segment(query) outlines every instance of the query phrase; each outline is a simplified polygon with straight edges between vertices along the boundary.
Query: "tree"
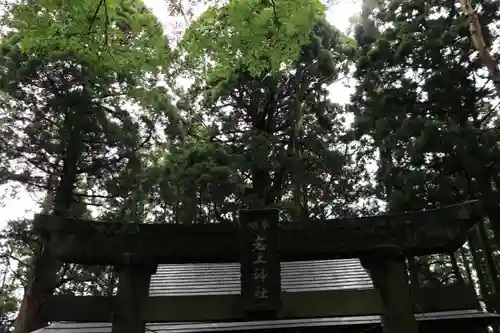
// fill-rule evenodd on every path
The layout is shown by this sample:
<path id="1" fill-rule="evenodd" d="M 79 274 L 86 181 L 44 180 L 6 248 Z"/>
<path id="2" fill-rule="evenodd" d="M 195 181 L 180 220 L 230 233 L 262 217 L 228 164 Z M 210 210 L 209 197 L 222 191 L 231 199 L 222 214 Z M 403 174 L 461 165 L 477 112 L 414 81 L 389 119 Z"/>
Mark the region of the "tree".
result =
<path id="1" fill-rule="evenodd" d="M 253 77 L 268 71 L 272 73 L 279 72 L 284 64 L 291 64 L 299 56 L 301 48 L 309 41 L 309 33 L 316 21 L 324 16 L 325 6 L 318 0 L 293 1 L 289 0 L 243 1 L 233 0 L 221 6 L 216 4 L 205 11 L 199 19 L 193 22 L 187 30 L 181 42 L 182 46 L 187 52 L 187 60 L 184 64 L 197 70 L 199 74 L 206 75 L 212 79 L 220 77 L 224 78 L 231 74 L 233 68 L 244 67 Z"/>
<path id="2" fill-rule="evenodd" d="M 5 333 L 11 333 L 14 326 L 15 317 L 19 306 L 19 302 L 15 294 L 16 289 L 19 287 L 19 282 L 23 280 L 19 278 L 19 269 L 15 269 L 15 261 L 19 260 L 20 264 L 24 262 L 18 257 L 19 249 L 23 249 L 23 246 L 19 248 L 19 243 L 14 242 L 11 234 L 11 230 L 2 230 L 0 237 L 0 243 L 1 247 L 0 256 L 0 310 L 0 332 Z"/>
<path id="3" fill-rule="evenodd" d="M 402 211 L 437 207 L 469 199 L 480 198 L 484 204 L 485 210 L 495 234 L 500 234 L 498 227 L 498 149 L 495 144 L 498 140 L 496 108 L 494 103 L 495 91 L 485 81 L 481 71 L 482 65 L 469 41 L 469 32 L 467 23 L 453 1 L 379 1 L 376 5 L 366 0 L 360 26 L 355 30 L 359 47 L 356 73 L 359 83 L 353 101 L 353 110 L 356 115 L 356 130 L 359 138 L 370 138 L 374 158 L 379 152 L 379 162 L 383 167 L 379 168 L 378 180 L 380 184 L 391 183 L 392 191 L 381 188 L 381 195 L 386 196 L 389 208 Z M 483 26 L 483 35 L 489 37 L 488 44 L 492 42 L 494 37 L 486 27 L 498 20 L 498 2 L 482 1 L 483 10 L 478 16 Z M 477 266 L 484 261 L 476 255 L 482 250 L 473 237 L 469 246 L 473 257 L 461 256 L 465 266 L 465 261 L 472 258 L 480 275 L 485 269 Z M 452 269 L 456 277 L 458 263 L 451 261 L 445 265 L 438 265 L 442 270 L 438 275 L 441 280 Z M 432 257 L 418 259 L 427 270 Z M 480 281 L 482 293 L 487 289 L 485 281 Z M 492 276 L 494 282 L 499 276 Z M 490 251 L 484 250 L 486 257 Z"/>
<path id="4" fill-rule="evenodd" d="M 379 175 L 385 178 L 390 178 L 395 188 L 391 201 L 401 201 L 417 209 L 425 208 L 424 203 L 438 202 L 443 204 L 480 196 L 486 201 L 492 188 L 486 177 L 493 179 L 497 165 L 496 132 L 491 130 L 494 106 L 489 102 L 493 92 L 478 81 L 478 63 L 474 59 L 469 45 L 464 38 L 467 34 L 462 19 L 451 1 L 440 4 L 417 2 L 408 3 L 382 3 L 378 9 L 379 13 L 371 15 L 373 25 L 390 24 L 386 29 L 371 37 L 363 26 L 358 28 L 358 40 L 360 44 L 360 56 L 357 68 L 357 77 L 361 80 L 354 101 L 359 136 L 369 135 L 375 140 L 374 144 L 390 153 L 393 166 L 390 174 Z M 410 21 L 409 14 L 412 10 L 418 13 L 416 21 Z M 494 213 L 491 209 L 489 213 L 493 220 Z M 440 17 L 436 12 L 444 12 Z M 458 96 L 453 99 L 446 96 Z"/>
<path id="5" fill-rule="evenodd" d="M 168 49 L 159 24 L 140 2 L 117 2 L 112 9 L 107 7 L 105 20 L 100 17 L 101 10 L 89 19 L 88 2 L 83 2 L 76 6 L 65 3 L 61 8 L 58 3 L 47 1 L 16 5 L 5 20 L 12 30 L 3 42 L 1 89 L 3 93 L 2 153 L 5 162 L 0 166 L 2 181 L 18 181 L 32 188 L 41 189 L 53 196 L 53 203 L 48 211 L 60 216 L 80 216 L 87 213 L 86 204 L 99 204 L 99 197 L 108 199 L 111 184 L 117 185 L 115 174 L 129 164 L 137 151 L 152 143 L 147 133 L 153 133 L 157 122 L 166 121 L 173 112 L 166 89 L 157 86 L 160 75 L 166 74 L 163 66 Z M 36 247 L 15 332 L 30 332 L 45 325 L 35 314 L 43 294 L 53 292 L 61 280 L 56 275 L 62 266 L 49 254 Z M 99 28 L 111 30 L 112 35 L 97 33 L 87 34 L 85 31 Z M 127 110 L 126 102 L 135 104 L 134 113 Z M 71 27 L 64 23 L 71 19 Z M 48 32 L 50 38 L 41 38 Z M 69 273 L 64 268 L 60 274 Z"/>
<path id="6" fill-rule="evenodd" d="M 209 208 L 218 217 L 238 207 L 274 206 L 287 207 L 288 217 L 295 219 L 302 217 L 324 217 L 330 215 L 344 215 L 355 211 L 352 203 L 362 190 L 355 184 L 363 176 L 359 165 L 351 166 L 353 146 L 348 144 L 341 122 L 346 110 L 328 100 L 326 87 L 332 83 L 346 70 L 352 48 L 351 41 L 322 19 L 318 19 L 308 34 L 309 42 L 301 47 L 298 57 L 289 61 L 280 61 L 281 70 L 277 71 L 267 65 L 258 69 L 241 58 L 238 53 L 245 54 L 248 36 L 236 35 L 230 40 L 235 46 L 226 53 L 221 44 L 228 39 L 224 34 L 210 40 L 210 46 L 190 44 L 200 42 L 191 37 L 206 32 L 204 26 L 213 21 L 214 9 L 210 9 L 190 29 L 181 43 L 180 54 L 192 55 L 193 48 L 200 48 L 197 54 L 206 54 L 213 63 L 207 72 L 189 66 L 180 68 L 196 78 L 196 82 L 182 102 L 189 110 L 192 122 L 188 128 L 191 134 L 198 136 L 194 141 L 197 148 L 213 149 L 232 161 L 216 170 L 233 182 L 233 189 L 225 186 L 224 194 L 227 198 L 218 203 L 219 208 Z M 213 195 L 203 194 L 193 187 L 191 198 L 216 200 Z M 191 162 L 207 165 L 207 157 L 203 155 Z M 206 189 L 216 189 L 214 181 Z M 225 68 L 223 76 L 218 69 Z M 203 101 L 198 105 L 198 95 Z M 269 34 L 270 39 L 279 38 Z M 188 171 L 192 164 L 183 169 Z M 251 25 L 244 29 L 253 29 Z"/>
<path id="7" fill-rule="evenodd" d="M 469 26 L 470 38 L 475 48 L 478 52 L 479 58 L 487 69 L 489 74 L 489 78 L 492 82 L 496 91 L 497 97 L 500 97 L 500 70 L 497 61 L 490 51 L 491 45 L 491 40 L 484 39 L 483 31 L 486 28 L 482 26 L 479 16 L 475 11 L 470 0 L 460 0 L 460 5 L 463 12 L 467 19 Z M 486 11 L 490 9 L 487 7 L 482 9 Z M 488 30 L 484 31 L 488 34 Z"/>

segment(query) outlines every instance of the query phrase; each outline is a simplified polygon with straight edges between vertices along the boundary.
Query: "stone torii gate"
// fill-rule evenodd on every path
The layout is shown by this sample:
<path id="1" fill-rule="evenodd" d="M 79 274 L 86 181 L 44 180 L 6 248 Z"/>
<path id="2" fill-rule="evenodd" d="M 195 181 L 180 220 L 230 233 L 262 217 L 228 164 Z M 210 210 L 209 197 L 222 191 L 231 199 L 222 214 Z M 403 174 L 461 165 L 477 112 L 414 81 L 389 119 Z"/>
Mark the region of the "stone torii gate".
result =
<path id="1" fill-rule="evenodd" d="M 362 304 L 357 304 L 355 315 L 381 314 L 385 333 L 414 333 L 418 331 L 404 263 L 404 257 L 440 253 L 452 253 L 465 242 L 468 232 L 481 217 L 479 203 L 471 201 L 435 210 L 388 215 L 320 221 L 310 220 L 303 223 L 278 223 L 278 210 L 266 209 L 240 211 L 239 221 L 234 225 L 210 224 L 188 225 L 164 224 L 138 224 L 118 222 L 100 222 L 39 215 L 35 217 L 34 228 L 43 238 L 45 254 L 66 262 L 94 265 L 112 265 L 119 273 L 119 288 L 115 297 L 95 296 L 65 296 L 45 295 L 38 314 L 43 320 L 54 321 L 112 322 L 112 333 L 145 333 L 145 322 L 215 321 L 323 317 L 335 315 L 352 315 L 344 304 L 349 301 L 349 293 L 311 292 L 281 293 L 280 261 L 304 261 L 359 257 L 370 273 L 376 289 L 370 294 L 365 293 Z M 237 262 L 241 262 L 241 295 L 184 296 L 148 297 L 150 279 L 159 264 Z"/>

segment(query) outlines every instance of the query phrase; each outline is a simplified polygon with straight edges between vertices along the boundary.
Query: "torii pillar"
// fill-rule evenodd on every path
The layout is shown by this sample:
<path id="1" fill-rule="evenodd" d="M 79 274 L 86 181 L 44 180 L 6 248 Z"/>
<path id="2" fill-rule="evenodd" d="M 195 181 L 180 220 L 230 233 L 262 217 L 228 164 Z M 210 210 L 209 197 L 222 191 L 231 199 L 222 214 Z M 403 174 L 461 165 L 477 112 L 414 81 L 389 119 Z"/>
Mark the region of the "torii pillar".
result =
<path id="1" fill-rule="evenodd" d="M 414 313 L 414 309 L 405 267 L 405 260 L 403 256 L 395 256 L 387 257 L 380 257 L 362 258 L 361 261 L 363 265 L 369 272 L 375 287 L 380 293 L 383 308 L 382 323 L 384 333 L 418 333 L 418 327 Z"/>

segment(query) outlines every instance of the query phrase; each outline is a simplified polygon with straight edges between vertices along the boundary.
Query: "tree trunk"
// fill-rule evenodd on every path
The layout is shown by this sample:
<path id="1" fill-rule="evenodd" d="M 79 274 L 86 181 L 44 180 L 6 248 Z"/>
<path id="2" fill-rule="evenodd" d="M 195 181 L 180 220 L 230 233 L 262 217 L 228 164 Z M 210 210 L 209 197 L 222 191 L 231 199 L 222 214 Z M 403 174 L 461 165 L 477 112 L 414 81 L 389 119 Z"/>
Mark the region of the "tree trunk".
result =
<path id="1" fill-rule="evenodd" d="M 486 226 L 483 219 L 478 225 L 479 234 L 481 238 L 482 245 L 484 252 L 484 256 L 486 263 L 487 271 L 491 281 L 492 290 L 492 294 L 496 295 L 500 290 L 499 275 L 498 268 L 493 255 L 493 251 L 491 245 L 490 240 L 487 233 Z"/>
<path id="2" fill-rule="evenodd" d="M 493 230 L 496 243 L 500 246 L 500 207 L 498 203 L 498 192 L 494 191 L 490 179 L 485 175 L 478 174 L 477 177 L 480 183 L 480 187 L 481 199 L 487 217 Z"/>
<path id="3" fill-rule="evenodd" d="M 455 258 L 455 253 L 450 253 L 450 258 L 453 270 L 456 280 L 458 284 L 465 285 L 465 282 L 461 273 L 460 270 L 457 260 L 456 256 Z"/>
<path id="4" fill-rule="evenodd" d="M 39 314 L 39 310 L 44 297 L 46 295 L 52 294 L 57 286 L 58 280 L 57 274 L 61 265 L 49 252 L 48 249 L 39 245 L 35 247 L 31 262 L 31 266 L 28 273 L 28 283 L 26 287 L 22 302 L 16 322 L 14 333 L 29 333 L 46 326 L 47 322 L 42 319 Z M 68 110 L 65 121 L 64 131 L 68 139 L 65 145 L 62 172 L 58 186 L 56 190 L 54 201 L 53 212 L 54 216 L 67 216 L 73 202 L 73 194 L 74 188 L 77 178 L 77 169 L 82 147 L 81 132 L 76 114 L 78 109 L 74 110 Z"/>
<path id="5" fill-rule="evenodd" d="M 485 269 L 482 258 L 482 254 L 479 252 L 480 248 L 480 242 L 478 233 L 476 228 L 469 236 L 469 246 L 471 253 L 473 261 L 473 265 L 478 276 L 479 290 L 481 298 L 484 302 L 490 295 L 490 293 L 485 275 Z M 488 310 L 491 311 L 491 310 L 486 302 Z"/>
<path id="6" fill-rule="evenodd" d="M 459 251 L 461 259 L 462 257 L 463 264 L 465 268 L 467 277 L 467 281 L 470 286 L 474 287 L 474 282 L 472 272 L 469 261 L 465 252 L 465 250 L 466 249 L 462 248 Z"/>
<path id="7" fill-rule="evenodd" d="M 491 302 L 491 298 L 492 292 L 488 285 L 486 276 L 488 270 L 486 266 L 482 261 L 482 257 L 478 250 L 482 248 L 480 230 L 478 230 L 478 226 L 476 226 L 475 229 L 471 234 L 469 238 L 469 245 L 477 274 L 479 283 L 479 289 L 486 307 L 486 310 L 490 312 L 498 312 L 498 307 L 496 302 Z M 495 333 L 499 333 L 498 325 L 492 325 L 493 331 Z"/>
<path id="8" fill-rule="evenodd" d="M 482 27 L 477 14 L 472 7 L 471 0 L 460 0 L 460 6 L 467 19 L 469 26 L 470 37 L 473 45 L 478 52 L 480 58 L 486 68 L 493 83 L 498 97 L 500 97 L 500 70 L 496 61 L 489 51 L 483 36 L 482 31 L 483 27 Z"/>

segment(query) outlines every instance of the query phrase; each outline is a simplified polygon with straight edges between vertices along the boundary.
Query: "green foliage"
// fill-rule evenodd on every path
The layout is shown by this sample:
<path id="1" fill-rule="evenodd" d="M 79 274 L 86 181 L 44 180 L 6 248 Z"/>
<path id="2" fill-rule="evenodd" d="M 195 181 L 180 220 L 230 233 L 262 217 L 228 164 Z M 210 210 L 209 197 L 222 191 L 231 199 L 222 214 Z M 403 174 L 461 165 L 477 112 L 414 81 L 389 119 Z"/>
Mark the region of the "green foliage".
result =
<path id="1" fill-rule="evenodd" d="M 389 209 L 398 211 L 413 210 L 437 207 L 474 198 L 483 200 L 486 213 L 497 236 L 496 249 L 487 244 L 488 237 L 481 237 L 475 232 L 470 234 L 468 247 L 461 249 L 458 258 L 439 255 L 415 259 L 417 268 L 411 275 L 423 284 L 464 283 L 460 276 L 464 275 L 467 283 L 476 284 L 481 295 L 486 298 L 499 286 L 495 260 L 488 259 L 497 254 L 499 229 L 498 198 L 500 159 L 497 143 L 499 139 L 498 124 L 498 110 L 493 105 L 491 84 L 484 81 L 475 53 L 471 46 L 467 24 L 453 1 L 379 1 L 375 6 L 371 0 L 365 0 L 360 24 L 356 29 L 358 58 L 355 75 L 358 82 L 352 105 L 355 116 L 355 130 L 360 138 L 368 138 L 374 154 L 369 157 L 378 161 L 379 167 L 378 173 L 379 197 L 387 201 Z M 485 35 L 492 36 L 487 29 L 500 20 L 497 1 L 476 1 L 483 10 L 479 10 L 481 23 L 485 26 Z M 470 272 L 476 270 L 477 278 Z"/>
<path id="2" fill-rule="evenodd" d="M 315 22 L 324 16 L 324 5 L 318 0 L 232 0 L 222 6 L 212 6 L 198 19 L 189 27 L 181 43 L 181 51 L 186 51 L 186 65 L 196 70 L 201 75 L 207 74 L 211 78 L 227 78 L 234 68 L 245 66 L 251 75 L 256 75 L 264 71 L 277 72 L 284 66 L 290 65 L 297 57 L 302 46 L 308 42 L 310 32 Z"/>
<path id="3" fill-rule="evenodd" d="M 0 231 L 0 326 L 5 333 L 9 333 L 13 331 L 14 323 L 21 302 L 17 297 L 17 292 L 23 287 L 26 268 L 25 264 L 29 259 L 31 252 L 27 246 L 28 243 L 25 230 L 26 225 L 28 221 L 23 220 L 17 221 L 10 221 L 3 230 Z"/>
<path id="4" fill-rule="evenodd" d="M 360 80 L 353 101 L 356 114 L 356 127 L 360 135 L 371 135 L 376 147 L 387 151 L 386 162 L 389 169 L 379 176 L 392 189 L 383 195 L 390 195 L 400 209 L 419 209 L 429 206 L 455 202 L 479 195 L 471 178 L 484 172 L 476 167 L 489 162 L 470 164 L 471 156 L 481 155 L 488 160 L 497 160 L 492 138 L 494 132 L 482 130 L 492 125 L 485 115 L 495 112 L 488 104 L 491 88 L 480 81 L 478 70 L 468 38 L 468 33 L 461 14 L 456 11 L 452 2 L 430 3 L 423 1 L 402 2 L 394 1 L 380 1 L 375 10 L 365 13 L 356 35 L 359 44 L 356 77 Z"/>
<path id="5" fill-rule="evenodd" d="M 204 81 L 198 82 L 191 91 L 191 99 L 196 100 L 200 94 L 203 98 L 199 118 L 207 117 L 205 123 L 210 129 L 206 135 L 228 152 L 234 162 L 234 167 L 225 170 L 231 172 L 229 178 L 234 180 L 233 195 L 229 195 L 218 209 L 227 212 L 236 207 L 254 207 L 258 205 L 270 205 L 283 207 L 287 218 L 295 219 L 306 216 L 320 216 L 324 214 L 345 215 L 352 207 L 343 203 L 352 199 L 360 171 L 347 165 L 350 157 L 344 152 L 350 150 L 339 140 L 342 129 L 341 120 L 345 111 L 342 107 L 328 101 L 325 87 L 335 81 L 346 69 L 353 53 L 352 42 L 323 19 L 317 19 L 308 35 L 308 42 L 301 47 L 297 57 L 287 65 L 277 70 L 264 66 L 256 75 L 250 65 L 241 62 L 231 68 L 230 73 L 224 78 L 213 76 Z M 330 181 L 324 184 L 325 180 L 338 175 L 339 179 Z M 225 58 L 213 65 L 224 64 Z M 216 191 L 215 196 L 223 191 Z"/>
<path id="6" fill-rule="evenodd" d="M 0 88 L 7 100 L 3 101 L 2 119 L 5 125 L 0 130 L 4 139 L 1 143 L 3 156 L 24 166 L 13 168 L 7 163 L 0 165 L 3 181 L 16 180 L 40 189 L 47 189 L 47 178 L 53 173 L 59 174 L 69 146 L 77 162 L 81 157 L 74 181 L 84 178 L 91 188 L 107 173 L 101 170 L 112 164 L 112 171 L 127 167 L 127 162 L 139 149 L 143 149 L 150 139 L 141 139 L 142 134 L 154 132 L 159 122 L 168 124 L 171 132 L 178 131 L 179 121 L 167 90 L 157 85 L 160 74 L 167 74 L 161 66 L 165 64 L 168 48 L 165 42 L 162 29 L 155 17 L 144 6 L 141 1 L 83 1 L 77 3 L 45 0 L 40 2 L 16 4 L 7 14 L 5 23 L 11 30 L 2 43 L 2 66 L 5 70 L 0 78 Z M 43 175 L 33 177 L 33 168 L 41 168 Z M 134 106 L 132 111 L 127 104 Z M 54 165 L 47 161 L 56 161 Z"/>
<path id="7" fill-rule="evenodd" d="M 143 164 L 141 153 L 151 148 L 153 135 L 157 135 L 157 126 L 176 128 L 176 113 L 166 89 L 158 85 L 160 76 L 165 73 L 165 60 L 168 50 L 160 25 L 151 13 L 145 9 L 140 1 L 116 1 L 106 0 L 97 12 L 95 1 L 72 2 L 46 1 L 18 4 L 8 13 L 4 22 L 10 30 L 2 42 L 0 63 L 3 70 L 0 77 L 1 104 L 0 151 L 0 183 L 18 182 L 31 192 L 46 195 L 43 212 L 86 218 L 91 218 L 90 206 L 107 209 L 115 218 L 141 221 L 144 215 L 141 185 Z M 59 266 L 57 262 L 43 278 L 49 292 L 101 295 L 112 289 L 114 278 L 109 269 L 74 265 Z M 35 301 L 40 298 L 30 280 L 25 287 Z M 31 244 L 23 239 L 22 245 L 26 251 Z M 33 270 L 36 266 L 26 265 L 22 270 Z M 35 245 L 33 256 L 39 254 Z"/>
<path id="8" fill-rule="evenodd" d="M 121 73 L 138 73 L 144 71 L 156 72 L 160 66 L 165 66 L 169 53 L 168 45 L 163 36 L 162 27 L 152 13 L 146 9 L 141 0 L 102 0 L 98 1 L 84 0 L 78 2 L 63 0 L 43 0 L 22 2 L 14 7 L 6 16 L 6 24 L 17 33 L 17 42 L 23 53 L 30 55 L 39 54 L 44 54 L 57 59 L 63 56 L 78 57 L 78 59 L 92 68 L 95 73 L 105 73 L 109 71 Z"/>

